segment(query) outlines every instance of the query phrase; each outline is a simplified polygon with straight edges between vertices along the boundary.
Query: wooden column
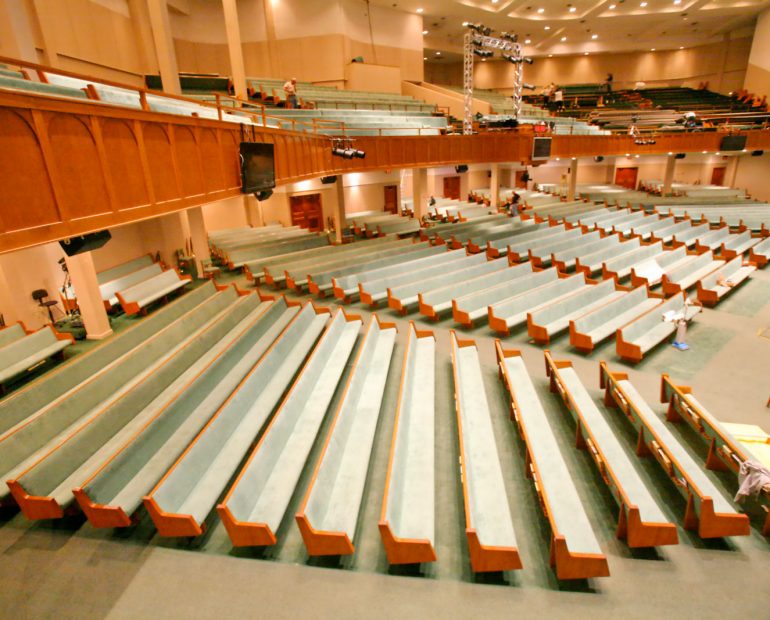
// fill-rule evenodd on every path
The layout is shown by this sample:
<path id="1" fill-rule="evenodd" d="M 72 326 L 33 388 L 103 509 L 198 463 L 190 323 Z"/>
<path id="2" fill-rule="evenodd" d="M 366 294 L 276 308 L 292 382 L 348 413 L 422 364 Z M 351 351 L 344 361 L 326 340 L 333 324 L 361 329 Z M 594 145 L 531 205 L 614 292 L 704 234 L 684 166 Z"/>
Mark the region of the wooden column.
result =
<path id="1" fill-rule="evenodd" d="M 498 163 L 494 163 L 491 165 L 490 188 L 490 206 L 496 208 L 498 207 L 499 203 L 500 175 L 500 168 Z"/>
<path id="2" fill-rule="evenodd" d="M 226 31 L 231 74 L 234 86 L 235 96 L 244 100 L 248 99 L 246 78 L 244 66 L 243 53 L 236 2 L 235 0 L 222 0 Z"/>
<path id="3" fill-rule="evenodd" d="M 343 230 L 346 224 L 346 205 L 344 191 L 344 176 L 341 174 L 337 176 L 337 180 L 335 184 L 337 199 L 334 208 L 333 216 L 335 228 L 335 243 L 341 244 L 343 240 Z"/>
<path id="4" fill-rule="evenodd" d="M 412 193 L 413 199 L 414 217 L 421 220 L 427 213 L 428 190 L 427 185 L 427 169 L 423 168 L 414 168 L 412 171 Z"/>
<path id="5" fill-rule="evenodd" d="M 85 252 L 65 259 L 74 290 L 76 291 L 79 310 L 86 330 L 88 340 L 100 340 L 108 337 L 113 333 L 110 325 L 108 316 L 102 299 L 91 252 Z"/>
<path id="6" fill-rule="evenodd" d="M 173 40 L 171 33 L 166 0 L 147 0 L 147 4 L 159 71 L 163 85 L 164 92 L 181 95 L 181 88 Z"/>
<path id="7" fill-rule="evenodd" d="M 666 161 L 666 165 L 664 177 L 664 182 L 662 190 L 662 195 L 667 196 L 671 195 L 672 187 L 675 171 L 676 160 L 675 155 L 668 155 Z"/>
<path id="8" fill-rule="evenodd" d="M 739 154 L 734 156 L 730 157 L 727 168 L 725 178 L 725 184 L 731 187 L 736 187 L 736 180 L 738 168 L 740 161 L 741 157 Z"/>
<path id="9" fill-rule="evenodd" d="M 8 282 L 2 261 L 2 255 L 0 255 L 0 315 L 2 313 L 6 326 L 22 320 L 23 314 L 18 301 L 17 297 L 12 294 L 12 289 Z"/>
<path id="10" fill-rule="evenodd" d="M 208 242 L 208 237 L 204 219 L 201 207 L 196 207 L 187 210 L 187 215 L 189 226 L 191 243 L 195 262 L 199 279 L 203 277 L 203 261 L 210 261 L 210 252 Z"/>
<path id="11" fill-rule="evenodd" d="M 30 21 L 23 0 L 0 0 L 0 54 L 11 57 L 31 62 L 38 62 Z"/>
<path id="12" fill-rule="evenodd" d="M 278 62 L 275 47 L 276 37 L 275 22 L 272 5 L 272 0 L 261 0 L 265 24 L 268 67 L 268 73 L 270 77 L 278 77 L 280 73 L 281 69 Z"/>
<path id="13" fill-rule="evenodd" d="M 577 182 L 578 160 L 575 158 L 573 158 L 570 163 L 570 172 L 569 176 L 568 185 L 567 200 L 571 201 L 575 199 Z"/>

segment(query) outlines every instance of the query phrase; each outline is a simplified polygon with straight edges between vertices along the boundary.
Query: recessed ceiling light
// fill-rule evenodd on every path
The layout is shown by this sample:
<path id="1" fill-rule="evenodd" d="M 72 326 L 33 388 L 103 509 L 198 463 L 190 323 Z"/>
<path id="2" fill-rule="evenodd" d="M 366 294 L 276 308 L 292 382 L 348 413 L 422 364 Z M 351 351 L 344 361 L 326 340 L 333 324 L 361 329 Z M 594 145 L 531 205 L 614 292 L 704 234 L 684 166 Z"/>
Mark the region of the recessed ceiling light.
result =
<path id="1" fill-rule="evenodd" d="M 656 51 L 656 48 L 651 48 L 650 52 L 651 51 L 653 52 Z"/>
<path id="2" fill-rule="evenodd" d="M 562 38 L 561 36 L 561 41 L 563 42 L 567 40 L 567 38 L 568 37 L 564 36 Z"/>
<path id="3" fill-rule="evenodd" d="M 544 29 L 545 30 L 547 31 L 550 30 L 551 27 L 549 26 L 545 26 Z"/>
<path id="4" fill-rule="evenodd" d="M 570 7 L 569 10 L 570 13 L 575 13 L 577 9 L 575 8 L 577 7 Z"/>
<path id="5" fill-rule="evenodd" d="M 593 34 L 591 38 L 594 40 L 598 39 L 598 34 Z"/>
<path id="6" fill-rule="evenodd" d="M 548 54 L 548 58 L 552 58 L 553 56 L 553 54 Z"/>
<path id="7" fill-rule="evenodd" d="M 683 0 L 673 0 L 673 4 L 676 5 L 680 5 L 682 1 Z"/>
<path id="8" fill-rule="evenodd" d="M 544 8 L 538 8 L 537 13 L 539 14 L 543 14 L 545 10 Z"/>
<path id="9" fill-rule="evenodd" d="M 482 62 L 486 62 L 486 58 L 482 58 L 482 60 L 481 58 Z"/>
<path id="10" fill-rule="evenodd" d="M 636 154 L 635 157 L 636 158 L 638 159 L 640 156 L 639 154 Z"/>
<path id="11" fill-rule="evenodd" d="M 429 59 L 426 57 L 424 57 L 424 60 L 426 61 Z"/>
<path id="12" fill-rule="evenodd" d="M 720 152 L 716 152 L 715 155 L 719 156 L 720 154 Z"/>
<path id="13" fill-rule="evenodd" d="M 416 11 L 418 13 L 423 13 L 424 11 L 424 9 L 422 8 L 417 8 Z"/>
<path id="14" fill-rule="evenodd" d="M 438 51 L 434 53 L 438 56 L 442 54 L 440 53 L 442 52 Z"/>
<path id="15" fill-rule="evenodd" d="M 584 55 L 587 56 L 589 55 L 589 52 L 585 51 L 587 52 L 584 52 Z"/>
<path id="16" fill-rule="evenodd" d="M 529 44 L 531 43 L 531 39 L 526 39 L 525 42 L 525 44 Z"/>
<path id="17" fill-rule="evenodd" d="M 649 4 L 645 1 L 643 1 L 640 3 L 640 7 L 644 8 L 645 7 Z"/>
<path id="18" fill-rule="evenodd" d="M 492 4 L 496 4 L 498 1 L 499 0 L 491 0 Z"/>
<path id="19" fill-rule="evenodd" d="M 682 50 L 684 49 L 684 46 L 680 46 L 679 49 Z"/>
<path id="20" fill-rule="evenodd" d="M 429 31 L 427 30 L 423 30 L 422 33 L 423 35 L 427 35 Z"/>
<path id="21" fill-rule="evenodd" d="M 703 153 L 701 154 L 705 154 L 709 153 L 705 150 L 701 152 Z"/>
<path id="22" fill-rule="evenodd" d="M 608 6 L 609 10 L 614 10 L 616 7 L 615 3 Z"/>
<path id="23" fill-rule="evenodd" d="M 629 152 L 628 154 L 627 152 L 625 155 L 626 158 L 629 158 L 630 156 Z"/>
<path id="24" fill-rule="evenodd" d="M 557 157 L 556 156 L 555 161 L 560 161 L 560 159 L 561 158 Z"/>
<path id="25" fill-rule="evenodd" d="M 669 157 L 670 156 L 673 155 L 673 152 L 668 152 Z"/>

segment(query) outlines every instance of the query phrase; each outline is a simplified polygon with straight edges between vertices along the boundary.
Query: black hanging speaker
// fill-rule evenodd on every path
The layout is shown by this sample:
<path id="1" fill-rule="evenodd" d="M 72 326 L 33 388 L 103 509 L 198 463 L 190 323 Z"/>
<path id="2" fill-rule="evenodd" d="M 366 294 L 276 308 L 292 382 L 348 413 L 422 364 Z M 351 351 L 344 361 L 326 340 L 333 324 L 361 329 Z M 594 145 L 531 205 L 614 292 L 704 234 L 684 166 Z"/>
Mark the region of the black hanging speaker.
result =
<path id="1" fill-rule="evenodd" d="M 747 137 L 746 135 L 729 135 L 722 138 L 719 151 L 740 151 L 744 149 L 746 145 Z"/>
<path id="2" fill-rule="evenodd" d="M 686 154 L 684 153 L 678 153 L 675 155 L 675 159 L 684 159 L 686 156 Z"/>
<path id="3" fill-rule="evenodd" d="M 262 190 L 254 193 L 255 198 L 259 201 L 264 201 L 268 199 L 272 196 L 273 192 L 271 189 L 265 189 L 267 190 Z"/>
<path id="4" fill-rule="evenodd" d="M 320 180 L 322 184 L 332 184 L 336 182 L 337 178 L 337 176 L 325 176 L 320 178 Z"/>
<path id="5" fill-rule="evenodd" d="M 604 161 L 604 157 L 600 155 L 598 155 L 594 157 L 595 162 L 599 163 L 603 161 Z"/>
<path id="6" fill-rule="evenodd" d="M 753 152 L 752 150 L 751 156 L 756 157 L 762 156 L 764 152 L 763 150 L 754 150 Z"/>
<path id="7" fill-rule="evenodd" d="M 103 247 L 111 238 L 111 233 L 107 230 L 97 232 L 59 241 L 60 245 L 67 256 L 72 256 L 97 249 Z"/>
<path id="8" fill-rule="evenodd" d="M 459 165 L 455 166 L 455 169 L 457 173 L 464 173 L 468 171 L 468 166 L 463 164 L 464 165 Z"/>

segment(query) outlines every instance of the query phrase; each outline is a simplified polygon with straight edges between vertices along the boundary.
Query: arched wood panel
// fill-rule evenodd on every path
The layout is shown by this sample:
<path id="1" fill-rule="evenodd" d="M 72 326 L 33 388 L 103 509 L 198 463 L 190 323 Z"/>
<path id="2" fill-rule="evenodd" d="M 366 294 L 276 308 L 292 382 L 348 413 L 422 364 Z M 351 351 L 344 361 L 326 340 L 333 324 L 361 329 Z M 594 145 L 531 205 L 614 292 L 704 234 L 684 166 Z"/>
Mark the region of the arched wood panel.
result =
<path id="1" fill-rule="evenodd" d="M 101 214 L 111 211 L 110 198 L 107 190 L 105 178 L 94 137 L 89 127 L 87 118 L 74 115 L 51 115 L 47 117 L 48 124 L 47 135 L 55 170 L 54 176 L 57 188 L 57 195 L 62 216 L 68 219 L 78 219 Z"/>
<path id="2" fill-rule="evenodd" d="M 240 165 L 238 157 L 239 151 L 239 139 L 235 133 L 231 131 L 219 131 L 220 145 L 220 158 L 223 169 L 223 188 L 237 188 L 241 186 L 240 171 Z"/>
<path id="3" fill-rule="evenodd" d="M 115 194 L 119 209 L 131 208 L 150 204 L 144 172 L 141 162 L 140 152 L 136 137 L 129 121 L 105 119 L 101 123 L 101 128 L 107 165 L 113 185 L 116 189 Z"/>
<path id="4" fill-rule="evenodd" d="M 169 136 L 162 125 L 154 123 L 148 123 L 143 126 L 143 137 L 148 160 L 150 165 L 152 185 L 157 202 L 165 202 L 177 198 L 180 194 L 180 190 L 177 186 L 176 178 L 174 172 L 174 163 Z"/>
<path id="5" fill-rule="evenodd" d="M 199 141 L 201 164 L 205 173 L 200 176 L 204 184 L 204 192 L 211 193 L 218 191 L 225 186 L 221 154 L 216 131 L 208 128 L 201 128 L 199 134 Z"/>
<path id="6" fill-rule="evenodd" d="M 199 148 L 193 129 L 187 126 L 173 126 L 173 131 L 177 165 L 182 186 L 182 194 L 187 197 L 200 195 L 204 194 L 204 185 L 202 180 L 203 172 L 200 161 Z"/>
<path id="7" fill-rule="evenodd" d="M 18 111 L 0 108 L 0 177 L 0 225 L 2 232 L 26 229 L 31 227 L 48 225 L 60 221 L 59 215 L 52 187 L 39 141 L 32 126 L 32 115 L 30 111 Z"/>

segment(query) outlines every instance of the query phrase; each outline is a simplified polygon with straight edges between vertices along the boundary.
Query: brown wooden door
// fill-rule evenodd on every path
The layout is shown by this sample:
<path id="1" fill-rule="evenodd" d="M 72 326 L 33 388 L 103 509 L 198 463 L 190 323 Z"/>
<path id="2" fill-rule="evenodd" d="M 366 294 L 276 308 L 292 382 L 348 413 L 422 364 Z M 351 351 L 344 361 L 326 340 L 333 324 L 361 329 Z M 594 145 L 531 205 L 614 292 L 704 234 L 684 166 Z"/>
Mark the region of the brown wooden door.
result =
<path id="1" fill-rule="evenodd" d="M 520 188 L 527 189 L 527 183 L 523 179 L 524 174 L 528 172 L 524 170 L 516 170 L 515 173 L 515 187 Z"/>
<path id="2" fill-rule="evenodd" d="M 615 184 L 630 189 L 636 189 L 638 171 L 638 167 L 625 167 L 621 168 L 617 168 L 615 174 Z"/>
<path id="3" fill-rule="evenodd" d="M 715 167 L 712 171 L 711 184 L 714 185 L 720 185 L 718 186 L 724 185 L 724 180 L 726 167 Z"/>
<path id="4" fill-rule="evenodd" d="M 291 223 L 307 229 L 312 232 L 320 232 L 323 228 L 323 221 L 321 195 L 317 193 L 308 195 L 296 196 L 291 196 L 290 201 Z"/>
<path id="5" fill-rule="evenodd" d="M 391 213 L 398 213 L 398 185 L 386 185 L 384 188 L 384 211 Z"/>
<path id="6" fill-rule="evenodd" d="M 444 177 L 443 182 L 443 192 L 444 198 L 456 199 L 460 198 L 460 176 L 453 176 L 451 177 Z"/>

